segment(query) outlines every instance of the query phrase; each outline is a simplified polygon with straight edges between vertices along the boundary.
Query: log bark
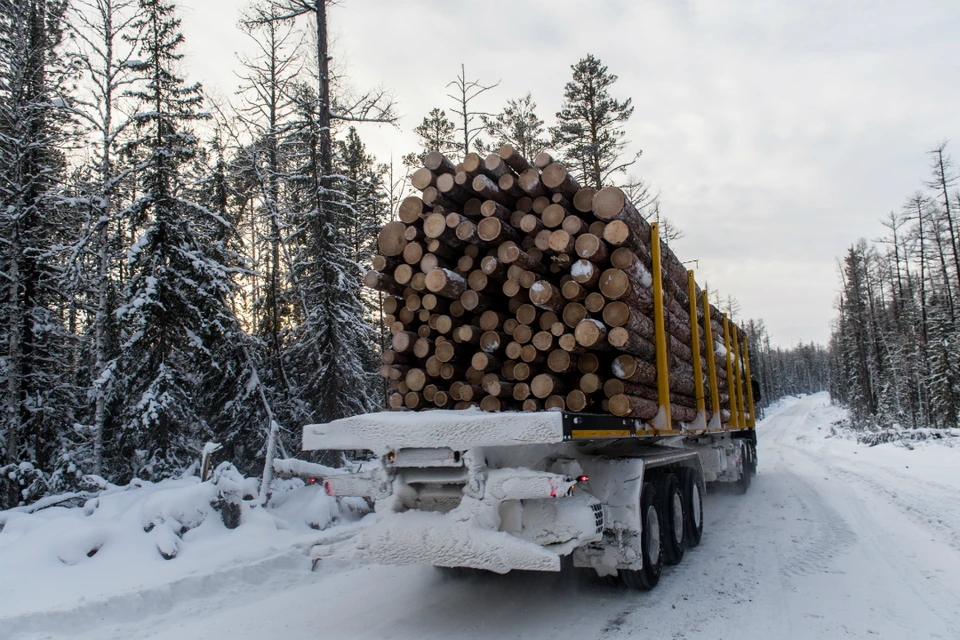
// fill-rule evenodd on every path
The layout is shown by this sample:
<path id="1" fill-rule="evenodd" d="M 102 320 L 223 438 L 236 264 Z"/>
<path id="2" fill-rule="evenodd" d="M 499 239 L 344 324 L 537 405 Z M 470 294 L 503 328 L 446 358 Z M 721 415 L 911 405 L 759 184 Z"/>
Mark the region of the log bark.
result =
<path id="1" fill-rule="evenodd" d="M 529 162 L 511 145 L 505 144 L 500 147 L 499 152 L 500 156 L 518 175 L 532 168 Z"/>
<path id="2" fill-rule="evenodd" d="M 381 254 L 387 257 L 392 257 L 401 255 L 408 241 L 403 237 L 407 227 L 403 222 L 389 222 L 381 229 L 378 238 L 378 248 Z"/>
<path id="3" fill-rule="evenodd" d="M 427 154 L 424 160 L 425 167 L 435 173 L 449 173 L 451 174 L 455 172 L 455 165 L 440 152 L 434 151 Z"/>
<path id="4" fill-rule="evenodd" d="M 539 308 L 555 312 L 561 311 L 565 306 L 565 300 L 559 288 L 546 280 L 538 280 L 530 289 L 530 298 L 532 303 Z"/>
<path id="5" fill-rule="evenodd" d="M 397 283 L 393 277 L 387 274 L 371 270 L 366 273 L 362 279 L 364 286 L 393 295 L 403 296 L 405 288 L 401 283 Z"/>
<path id="6" fill-rule="evenodd" d="M 430 292 L 444 297 L 450 299 L 458 299 L 466 289 L 466 282 L 463 277 L 451 271 L 441 268 L 432 271 L 426 275 L 426 287 Z"/>
<path id="7" fill-rule="evenodd" d="M 543 184 L 553 192 L 560 193 L 569 198 L 573 199 L 581 187 L 574 177 L 570 174 L 562 163 L 553 162 L 544 168 L 542 174 L 542 178 Z"/>

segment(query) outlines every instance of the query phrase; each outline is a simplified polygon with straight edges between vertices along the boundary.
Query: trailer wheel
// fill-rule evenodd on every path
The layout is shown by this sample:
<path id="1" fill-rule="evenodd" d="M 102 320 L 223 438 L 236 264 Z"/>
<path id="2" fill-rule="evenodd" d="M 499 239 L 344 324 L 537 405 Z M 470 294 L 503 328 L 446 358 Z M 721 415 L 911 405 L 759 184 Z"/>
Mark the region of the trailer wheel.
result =
<path id="1" fill-rule="evenodd" d="M 663 562 L 668 565 L 676 565 L 682 560 L 685 547 L 685 523 L 683 498 L 677 476 L 672 473 L 666 472 L 658 477 L 655 483 L 658 502 L 660 506 L 661 522 L 661 535 L 663 555 Z"/>
<path id="2" fill-rule="evenodd" d="M 678 471 L 678 478 L 683 497 L 686 514 L 684 519 L 686 530 L 686 539 L 688 547 L 694 547 L 700 544 L 703 528 L 703 514 L 701 486 L 698 472 L 692 468 L 683 468 Z"/>
<path id="3" fill-rule="evenodd" d="M 751 442 L 749 446 L 750 450 L 750 471 L 752 475 L 756 475 L 758 467 L 757 453 L 756 444 Z"/>
<path id="4" fill-rule="evenodd" d="M 750 445 L 745 441 L 741 443 L 740 459 L 741 457 L 741 474 L 737 484 L 741 494 L 746 494 L 750 486 L 752 477 L 750 469 Z"/>
<path id="5" fill-rule="evenodd" d="M 646 590 L 651 590 L 658 584 L 662 570 L 662 561 L 660 527 L 660 513 L 655 489 L 651 483 L 644 482 L 640 497 L 640 511 L 642 526 L 642 530 L 640 538 L 643 568 L 639 570 L 620 570 L 619 574 L 623 583 L 631 589 Z"/>

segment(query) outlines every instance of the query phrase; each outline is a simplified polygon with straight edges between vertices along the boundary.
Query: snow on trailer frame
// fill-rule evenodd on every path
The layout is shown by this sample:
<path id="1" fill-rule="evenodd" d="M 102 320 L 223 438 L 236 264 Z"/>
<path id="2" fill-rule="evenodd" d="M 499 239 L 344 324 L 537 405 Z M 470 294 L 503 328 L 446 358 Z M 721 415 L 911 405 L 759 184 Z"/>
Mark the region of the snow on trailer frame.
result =
<path id="1" fill-rule="evenodd" d="M 479 569 L 502 573 L 514 570 L 559 571 L 562 556 L 572 555 L 574 566 L 593 568 L 600 575 L 619 575 L 630 586 L 648 589 L 656 585 L 663 562 L 679 563 L 685 546 L 698 544 L 702 530 L 702 497 L 706 481 L 742 482 L 749 477 L 746 440 L 735 441 L 730 433 L 649 435 L 649 424 L 613 416 L 557 412 L 488 413 L 473 409 L 368 414 L 304 428 L 303 449 L 367 449 L 379 456 L 379 465 L 358 473 L 340 473 L 321 478 L 328 495 L 365 497 L 375 504 L 377 522 L 349 540 L 313 548 L 310 555 L 316 560 L 334 557 L 379 564 L 418 564 Z"/>

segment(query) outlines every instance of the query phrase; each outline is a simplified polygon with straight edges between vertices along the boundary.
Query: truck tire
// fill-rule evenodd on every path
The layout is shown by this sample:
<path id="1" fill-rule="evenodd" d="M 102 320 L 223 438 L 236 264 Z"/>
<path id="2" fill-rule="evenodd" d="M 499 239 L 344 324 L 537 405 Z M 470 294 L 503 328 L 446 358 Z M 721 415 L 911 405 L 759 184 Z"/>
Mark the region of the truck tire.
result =
<path id="1" fill-rule="evenodd" d="M 737 482 L 737 486 L 741 494 L 746 494 L 750 486 L 752 477 L 750 470 L 750 443 L 743 441 L 740 454 L 741 460 L 741 474 L 739 479 Z"/>
<path id="2" fill-rule="evenodd" d="M 695 547 L 700 544 L 703 528 L 703 510 L 700 477 L 698 472 L 692 468 L 685 467 L 678 471 L 678 479 L 682 493 L 685 512 L 684 520 L 686 531 L 686 543 L 688 547 Z"/>
<path id="3" fill-rule="evenodd" d="M 757 451 L 756 444 L 751 442 L 750 447 L 750 469 L 751 475 L 756 475 L 758 466 Z"/>
<path id="4" fill-rule="evenodd" d="M 651 483 L 645 482 L 642 487 L 639 504 L 642 527 L 640 542 L 643 568 L 639 570 L 620 570 L 619 574 L 624 585 L 631 589 L 644 590 L 651 590 L 658 584 L 662 570 L 662 558 L 660 534 L 660 514 L 655 489 Z"/>
<path id="5" fill-rule="evenodd" d="M 686 536 L 683 498 L 677 476 L 669 472 L 664 472 L 656 479 L 655 484 L 658 502 L 660 506 L 661 538 L 664 565 L 678 565 L 684 556 Z"/>

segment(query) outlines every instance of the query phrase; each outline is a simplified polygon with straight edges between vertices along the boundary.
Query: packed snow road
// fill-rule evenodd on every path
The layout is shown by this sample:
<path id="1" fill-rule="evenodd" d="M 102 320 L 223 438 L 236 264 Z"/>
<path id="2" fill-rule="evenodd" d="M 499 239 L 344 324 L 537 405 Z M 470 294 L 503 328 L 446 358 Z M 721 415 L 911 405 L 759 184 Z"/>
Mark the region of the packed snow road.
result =
<path id="1" fill-rule="evenodd" d="M 558 574 L 517 573 L 453 579 L 429 567 L 352 566 L 328 564 L 310 574 L 307 560 L 298 554 L 203 579 L 202 586 L 173 586 L 116 602 L 81 604 L 62 615 L 19 622 L 24 637 L 135 638 L 330 639 L 571 638 L 960 638 L 960 502 L 956 495 L 958 449 L 940 446 L 910 450 L 888 446 L 869 449 L 842 438 L 827 438 L 838 412 L 823 394 L 783 402 L 759 427 L 759 471 L 747 496 L 712 491 L 706 498 L 703 544 L 688 551 L 680 566 L 666 568 L 658 588 L 648 593 L 630 592 L 569 568 Z"/>

